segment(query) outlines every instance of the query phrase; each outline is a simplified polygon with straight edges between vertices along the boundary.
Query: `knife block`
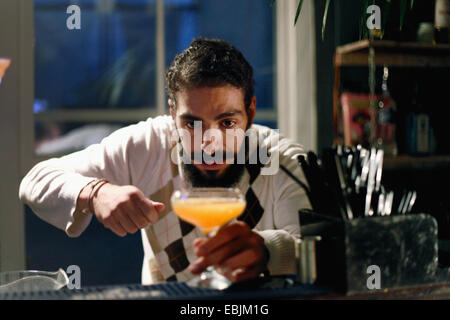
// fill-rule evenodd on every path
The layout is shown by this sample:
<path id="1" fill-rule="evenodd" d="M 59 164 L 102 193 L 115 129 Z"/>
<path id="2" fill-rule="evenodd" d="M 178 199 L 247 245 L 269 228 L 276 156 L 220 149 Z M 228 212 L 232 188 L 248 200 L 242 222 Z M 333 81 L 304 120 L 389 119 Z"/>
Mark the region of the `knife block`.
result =
<path id="1" fill-rule="evenodd" d="M 321 235 L 321 241 L 316 242 L 316 252 L 317 284 L 324 284 L 336 290 L 347 294 L 373 291 L 379 289 L 373 287 L 375 277 L 379 277 L 380 290 L 430 283 L 434 282 L 438 266 L 438 251 L 437 222 L 432 216 L 425 214 L 359 218 L 347 221 L 323 221 L 302 227 L 302 236 Z"/>

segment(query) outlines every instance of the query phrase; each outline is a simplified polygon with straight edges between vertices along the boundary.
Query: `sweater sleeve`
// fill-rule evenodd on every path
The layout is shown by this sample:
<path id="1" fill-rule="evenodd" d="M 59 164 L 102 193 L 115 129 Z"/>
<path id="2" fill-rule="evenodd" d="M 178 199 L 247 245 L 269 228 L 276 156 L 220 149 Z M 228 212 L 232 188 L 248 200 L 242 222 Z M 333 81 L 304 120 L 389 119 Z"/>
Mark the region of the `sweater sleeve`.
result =
<path id="1" fill-rule="evenodd" d="M 75 212 L 77 200 L 80 192 L 89 182 L 96 178 L 103 178 L 114 184 L 121 185 L 131 184 L 131 171 L 129 167 L 133 166 L 140 170 L 136 164 L 130 163 L 130 157 L 137 151 L 144 152 L 155 139 L 152 127 L 152 119 L 119 129 L 104 139 L 98 144 L 94 144 L 83 150 L 58 158 L 53 158 L 36 164 L 21 181 L 19 192 L 19 198 L 26 204 L 43 220 L 66 232 L 68 236 L 77 237 L 84 231 L 92 219 L 92 215 L 86 215 L 80 212 Z"/>
<path id="2" fill-rule="evenodd" d="M 300 238 L 300 233 L 299 210 L 303 208 L 310 208 L 309 201 L 304 191 L 284 173 L 279 173 L 284 176 L 284 183 L 274 190 L 277 197 L 274 202 L 274 218 L 275 230 L 267 230 L 259 231 L 259 233 L 264 239 L 265 244 L 269 252 L 269 257 L 268 268 L 271 274 L 275 275 L 295 273 L 295 239 Z"/>
<path id="3" fill-rule="evenodd" d="M 273 177 L 272 191 L 273 195 L 273 218 L 274 230 L 265 230 L 257 232 L 263 237 L 270 256 L 268 266 L 270 273 L 275 275 L 295 273 L 295 240 L 300 238 L 300 232 L 299 209 L 311 208 L 309 200 L 304 189 L 297 184 L 293 179 L 286 174 L 283 170 L 279 169 Z M 307 183 L 302 170 L 298 163 L 297 158 L 299 154 L 304 154 L 303 148 L 289 139 L 281 137 L 278 144 L 279 158 L 279 164 L 283 166 L 293 174 L 298 179 L 306 185 Z"/>

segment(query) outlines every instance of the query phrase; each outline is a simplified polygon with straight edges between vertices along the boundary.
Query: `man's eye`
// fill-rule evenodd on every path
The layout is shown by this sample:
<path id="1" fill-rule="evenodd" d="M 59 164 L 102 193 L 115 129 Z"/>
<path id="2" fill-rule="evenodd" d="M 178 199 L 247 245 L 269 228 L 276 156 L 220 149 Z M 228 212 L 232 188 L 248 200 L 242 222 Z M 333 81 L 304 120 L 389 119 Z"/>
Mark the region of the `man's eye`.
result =
<path id="1" fill-rule="evenodd" d="M 194 121 L 189 121 L 191 122 L 186 122 L 185 125 L 187 127 L 190 129 L 194 129 Z"/>
<path id="2" fill-rule="evenodd" d="M 233 127 L 236 123 L 236 121 L 230 120 L 224 120 L 222 123 L 222 124 L 225 128 L 229 128 Z"/>

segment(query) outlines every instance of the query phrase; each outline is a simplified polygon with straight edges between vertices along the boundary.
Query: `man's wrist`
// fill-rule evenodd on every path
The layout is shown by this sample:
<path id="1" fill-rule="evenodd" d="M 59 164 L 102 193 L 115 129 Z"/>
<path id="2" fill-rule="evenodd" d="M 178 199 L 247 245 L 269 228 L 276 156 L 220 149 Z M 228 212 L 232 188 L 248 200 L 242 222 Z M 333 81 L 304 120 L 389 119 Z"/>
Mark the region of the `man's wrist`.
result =
<path id="1" fill-rule="evenodd" d="M 295 237 L 289 234 L 286 230 L 281 229 L 279 230 L 263 230 L 258 232 L 264 239 L 264 243 L 269 253 L 269 258 L 267 264 L 268 269 L 272 275 L 295 273 Z"/>
<path id="2" fill-rule="evenodd" d="M 76 206 L 76 211 L 79 212 L 85 213 L 89 213 L 89 206 L 88 202 L 90 190 L 92 185 L 98 179 L 93 179 L 82 188 L 78 196 Z"/>
<path id="3" fill-rule="evenodd" d="M 91 181 L 81 190 L 81 191 L 78 197 L 77 202 L 76 211 L 81 212 L 85 214 L 90 214 L 94 213 L 93 210 L 93 206 L 91 203 L 93 194 L 97 192 L 101 186 L 103 186 L 107 181 L 104 179 L 95 179 Z"/>
<path id="4" fill-rule="evenodd" d="M 97 194 L 101 187 L 102 187 L 106 184 L 110 182 L 109 181 L 105 179 L 99 179 L 94 183 L 92 185 L 91 190 L 88 198 L 88 202 L 89 212 L 93 214 L 95 214 L 94 202 L 94 198 L 98 195 Z"/>

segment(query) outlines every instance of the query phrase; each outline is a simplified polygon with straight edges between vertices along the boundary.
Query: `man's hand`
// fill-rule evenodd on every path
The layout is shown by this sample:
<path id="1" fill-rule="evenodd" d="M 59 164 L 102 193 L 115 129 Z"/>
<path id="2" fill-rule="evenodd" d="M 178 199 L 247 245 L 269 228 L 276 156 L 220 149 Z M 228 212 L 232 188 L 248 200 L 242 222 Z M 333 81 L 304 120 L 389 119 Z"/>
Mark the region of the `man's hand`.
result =
<path id="1" fill-rule="evenodd" d="M 98 191 L 93 199 L 93 209 L 98 220 L 107 228 L 119 236 L 123 237 L 128 233 L 134 234 L 136 231 L 145 227 L 150 223 L 155 223 L 159 218 L 159 212 L 165 209 L 164 203 L 154 202 L 150 200 L 137 188 L 133 186 L 117 186 L 106 182 Z"/>
<path id="2" fill-rule="evenodd" d="M 223 227 L 212 237 L 207 239 L 203 238 L 195 239 L 194 244 L 195 254 L 200 257 L 188 267 L 192 273 L 198 274 L 204 271 L 208 266 L 213 265 L 226 277 L 234 282 L 238 282 L 252 279 L 257 277 L 263 272 L 267 270 L 268 252 L 264 244 L 264 239 L 256 233 L 251 230 L 248 225 L 243 222 L 235 222 Z"/>

